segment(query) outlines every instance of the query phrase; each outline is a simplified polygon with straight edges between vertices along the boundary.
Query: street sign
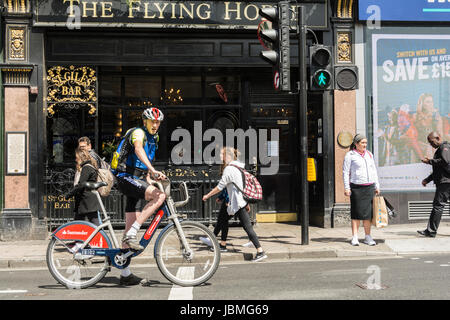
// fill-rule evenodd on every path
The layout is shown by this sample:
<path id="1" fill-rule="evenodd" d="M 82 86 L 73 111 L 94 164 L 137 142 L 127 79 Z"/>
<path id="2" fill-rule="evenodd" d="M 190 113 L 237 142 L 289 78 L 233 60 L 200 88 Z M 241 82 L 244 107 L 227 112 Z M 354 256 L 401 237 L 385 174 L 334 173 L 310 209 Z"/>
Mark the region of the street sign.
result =
<path id="1" fill-rule="evenodd" d="M 275 71 L 274 76 L 274 87 L 277 91 L 279 89 L 280 83 L 280 76 L 278 71 Z"/>

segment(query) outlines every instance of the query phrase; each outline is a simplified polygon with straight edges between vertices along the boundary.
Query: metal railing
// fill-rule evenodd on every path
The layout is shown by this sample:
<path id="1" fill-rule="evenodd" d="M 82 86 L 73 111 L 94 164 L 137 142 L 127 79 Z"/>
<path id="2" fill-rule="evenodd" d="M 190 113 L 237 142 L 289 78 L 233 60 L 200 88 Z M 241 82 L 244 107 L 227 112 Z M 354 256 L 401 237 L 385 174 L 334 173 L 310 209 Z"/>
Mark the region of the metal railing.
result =
<path id="1" fill-rule="evenodd" d="M 178 182 L 185 181 L 188 187 L 190 200 L 185 206 L 178 208 L 178 213 L 187 219 L 210 225 L 216 222 L 220 207 L 216 202 L 215 197 L 209 199 L 205 202 L 201 201 L 203 196 L 216 186 L 219 180 L 218 171 L 211 166 L 205 166 L 197 168 L 187 167 L 175 167 L 169 165 L 167 169 L 163 170 L 171 181 L 172 185 L 172 190 L 171 194 L 175 201 L 180 201 L 183 197 L 178 189 Z M 63 224 L 73 220 L 75 204 L 74 198 L 67 199 L 63 195 L 73 187 L 74 173 L 74 169 L 51 169 L 47 168 L 46 178 L 44 183 L 46 187 L 46 193 L 44 196 L 44 209 L 46 210 L 49 230 L 53 230 Z M 119 227 L 125 227 L 125 211 L 126 197 L 121 194 L 114 185 L 109 196 L 102 199 L 104 204 L 114 226 Z M 255 213 L 252 209 L 251 216 L 251 220 L 255 222 Z"/>

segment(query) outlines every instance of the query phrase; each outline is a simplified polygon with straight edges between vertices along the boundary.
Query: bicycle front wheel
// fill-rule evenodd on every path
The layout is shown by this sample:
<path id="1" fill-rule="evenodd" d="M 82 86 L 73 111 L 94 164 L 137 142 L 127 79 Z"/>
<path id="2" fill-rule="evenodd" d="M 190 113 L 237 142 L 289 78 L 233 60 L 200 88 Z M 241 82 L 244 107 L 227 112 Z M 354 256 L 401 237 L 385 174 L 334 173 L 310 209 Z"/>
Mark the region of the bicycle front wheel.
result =
<path id="1" fill-rule="evenodd" d="M 209 280 L 215 274 L 220 262 L 220 251 L 218 241 L 212 232 L 205 226 L 199 223 L 190 221 L 180 221 L 182 230 L 186 239 L 187 247 L 184 246 L 178 233 L 177 229 L 174 224 L 164 230 L 155 246 L 155 256 L 158 267 L 162 274 L 170 281 L 181 286 L 197 286 Z"/>
<path id="2" fill-rule="evenodd" d="M 70 289 L 79 289 L 86 288 L 95 284 L 102 279 L 110 269 L 110 262 L 108 257 L 96 256 L 83 256 L 79 259 L 75 259 L 74 252 L 77 248 L 77 245 L 81 246 L 82 241 L 73 241 L 75 242 L 62 241 L 53 237 L 48 246 L 46 257 L 48 269 L 54 278 L 60 283 Z"/>

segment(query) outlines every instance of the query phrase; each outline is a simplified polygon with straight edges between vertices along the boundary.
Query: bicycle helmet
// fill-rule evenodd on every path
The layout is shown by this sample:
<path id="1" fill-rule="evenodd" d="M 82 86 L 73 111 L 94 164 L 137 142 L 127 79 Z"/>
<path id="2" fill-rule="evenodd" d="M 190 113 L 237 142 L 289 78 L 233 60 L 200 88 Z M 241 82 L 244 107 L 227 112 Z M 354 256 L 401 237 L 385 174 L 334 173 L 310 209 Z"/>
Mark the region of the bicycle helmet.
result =
<path id="1" fill-rule="evenodd" d="M 150 108 L 145 109 L 142 115 L 143 119 L 147 119 L 163 121 L 164 117 L 164 114 L 158 108 L 154 107 Z"/>

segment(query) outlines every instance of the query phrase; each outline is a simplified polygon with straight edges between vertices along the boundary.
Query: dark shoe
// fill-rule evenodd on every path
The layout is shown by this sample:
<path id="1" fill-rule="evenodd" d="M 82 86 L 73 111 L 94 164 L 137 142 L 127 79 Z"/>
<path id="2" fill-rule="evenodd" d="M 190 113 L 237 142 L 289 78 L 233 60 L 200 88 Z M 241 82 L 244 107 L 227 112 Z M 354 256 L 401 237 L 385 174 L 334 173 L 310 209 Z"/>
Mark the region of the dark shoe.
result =
<path id="1" fill-rule="evenodd" d="M 141 283 L 144 279 L 134 275 L 135 274 L 130 274 L 128 277 L 120 276 L 120 285 L 129 286 L 133 285 L 137 285 Z"/>
<path id="2" fill-rule="evenodd" d="M 219 244 L 220 248 L 220 252 L 228 252 L 227 248 L 225 247 L 227 246 L 223 246 Z M 210 251 L 214 251 L 214 248 L 212 247 L 210 247 Z"/>
<path id="3" fill-rule="evenodd" d="M 417 232 L 421 235 L 425 236 L 426 237 L 432 237 L 432 238 L 436 237 L 436 233 L 432 233 L 426 229 L 424 230 L 418 230 Z"/>
<path id="4" fill-rule="evenodd" d="M 138 251 L 144 250 L 144 247 L 140 245 L 138 240 L 137 240 L 136 236 L 125 236 L 122 240 L 122 242 L 126 244 L 130 249 Z"/>
<path id="5" fill-rule="evenodd" d="M 268 257 L 267 256 L 264 252 L 265 251 L 261 252 L 260 252 L 255 255 L 255 256 L 252 260 L 253 262 L 257 262 L 262 260 Z"/>

